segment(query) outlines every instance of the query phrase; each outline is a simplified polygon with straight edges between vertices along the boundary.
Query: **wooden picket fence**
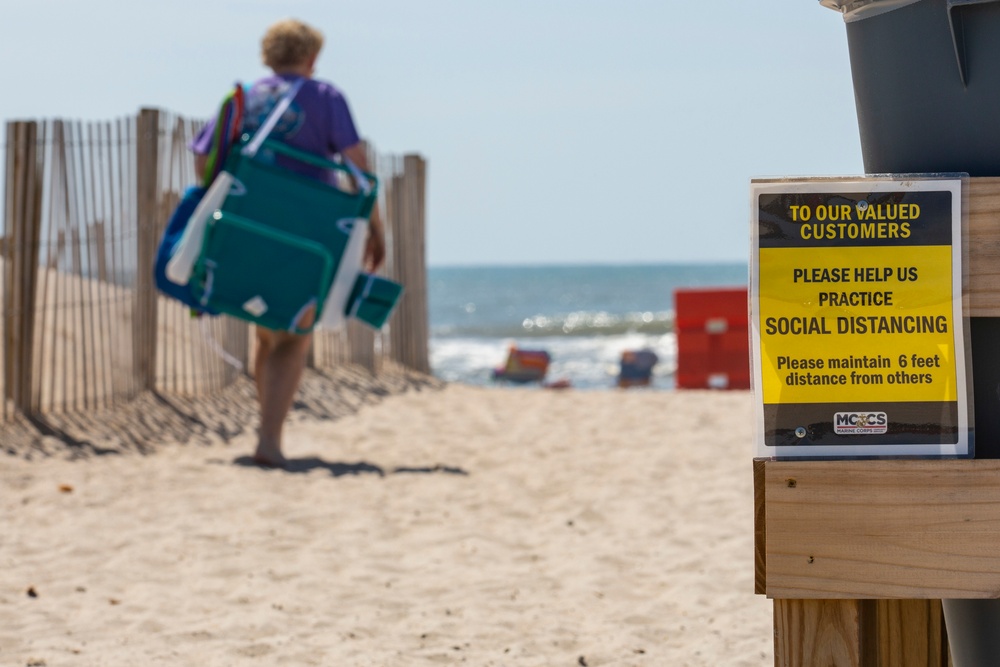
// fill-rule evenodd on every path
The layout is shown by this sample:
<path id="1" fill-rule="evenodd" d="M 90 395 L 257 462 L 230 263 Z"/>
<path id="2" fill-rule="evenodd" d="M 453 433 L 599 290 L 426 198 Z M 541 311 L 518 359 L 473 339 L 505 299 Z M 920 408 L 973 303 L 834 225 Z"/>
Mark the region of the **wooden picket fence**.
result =
<path id="1" fill-rule="evenodd" d="M 186 188 L 195 181 L 193 160 L 187 146 L 200 124 L 158 109 L 142 109 L 137 116 L 108 122 L 24 121 L 7 123 L 3 226 L 0 230 L 0 332 L 0 423 L 21 415 L 85 411 L 128 403 L 145 391 L 194 396 L 216 392 L 252 371 L 253 341 L 249 324 L 226 316 L 193 318 L 186 308 L 155 290 L 152 271 L 156 248 L 170 214 Z M 384 330 L 377 332 L 353 321 L 341 332 L 316 331 L 310 364 L 319 369 L 353 363 L 377 374 L 387 360 L 418 372 L 429 373 L 425 249 L 425 162 L 419 155 L 389 156 L 368 152 L 382 184 L 380 202 L 387 236 L 387 261 L 382 273 L 405 286 L 404 296 Z"/>

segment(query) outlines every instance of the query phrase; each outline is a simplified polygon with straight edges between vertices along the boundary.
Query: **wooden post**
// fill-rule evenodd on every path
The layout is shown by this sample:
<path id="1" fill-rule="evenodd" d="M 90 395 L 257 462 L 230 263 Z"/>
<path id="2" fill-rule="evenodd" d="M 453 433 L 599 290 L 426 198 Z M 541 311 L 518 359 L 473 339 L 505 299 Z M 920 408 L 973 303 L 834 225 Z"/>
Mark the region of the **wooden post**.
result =
<path id="1" fill-rule="evenodd" d="M 754 461 L 755 499 L 756 590 L 774 598 L 775 664 L 796 667 L 831 664 L 852 667 L 947 667 L 948 644 L 940 600 L 947 598 L 992 598 L 1000 591 L 1000 561 L 993 526 L 1000 525 L 1000 460 L 779 461 Z"/>
<path id="2" fill-rule="evenodd" d="M 156 293 L 153 281 L 153 265 L 156 251 L 159 209 L 157 203 L 159 191 L 159 136 L 160 124 L 159 111 L 154 109 L 141 109 L 138 119 L 136 166 L 136 270 L 133 323 L 133 362 L 138 390 L 152 390 L 155 386 L 155 365 L 157 322 Z"/>
<path id="3" fill-rule="evenodd" d="M 32 404 L 32 360 L 34 356 L 34 325 L 41 225 L 41 203 L 43 176 L 43 153 L 38 146 L 38 124 L 34 122 L 9 122 L 6 127 L 7 147 L 5 197 L 5 212 L 7 239 L 6 275 L 4 301 L 6 312 L 4 338 L 5 397 L 13 402 L 15 409 L 26 414 L 34 412 Z"/>
<path id="4" fill-rule="evenodd" d="M 404 170 L 402 179 L 393 179 L 392 198 L 392 259 L 393 279 L 404 285 L 404 294 L 389 323 L 391 358 L 405 366 L 422 373 L 431 373 L 428 351 L 429 335 L 426 268 L 425 217 L 426 161 L 417 154 L 404 155 Z"/>
<path id="5" fill-rule="evenodd" d="M 949 663 L 947 636 L 940 600 L 796 599 L 778 599 L 774 601 L 775 666 L 796 667 L 806 665 L 848 667 L 947 667 Z"/>
<path id="6" fill-rule="evenodd" d="M 249 376 L 249 344 L 250 328 L 249 323 L 226 316 L 223 320 L 223 339 L 225 343 L 225 347 L 243 366 L 242 372 L 227 364 L 225 374 L 225 386 L 231 385 L 241 375 Z"/>
<path id="7" fill-rule="evenodd" d="M 949 546 L 955 540 L 965 543 L 953 528 L 923 516 L 930 505 L 954 513 L 959 524 L 975 520 L 967 517 L 966 504 L 979 505 L 983 494 L 946 499 L 949 484 L 960 483 L 960 470 L 937 481 L 935 461 L 891 462 L 844 484 L 845 476 L 855 476 L 868 465 L 866 462 L 801 462 L 790 468 L 785 462 L 756 460 L 754 463 L 757 591 L 774 596 L 775 664 L 787 667 L 843 665 L 848 667 L 947 667 L 948 645 L 940 599 L 861 599 L 912 594 L 914 597 L 979 596 L 985 593 L 930 588 L 938 579 L 933 573 L 926 580 L 928 589 L 914 590 L 923 581 L 922 572 L 957 569 L 950 575 L 952 582 L 963 579 L 961 557 L 948 561 Z M 1000 474 L 997 461 L 978 470 L 969 481 L 977 487 Z M 900 506 L 907 506 L 908 521 L 900 521 Z M 814 539 L 820 533 L 833 530 L 824 538 Z M 798 529 L 788 522 L 793 513 Z M 795 590 L 784 590 L 793 579 Z M 989 501 L 980 509 L 989 514 Z M 987 579 L 980 584 L 980 589 L 991 585 Z M 803 502 L 789 500 L 798 494 Z M 815 575 L 817 586 L 808 580 Z M 891 463 L 905 463 L 901 469 Z M 965 545 L 975 551 L 979 545 Z"/>
<path id="8" fill-rule="evenodd" d="M 109 277 L 106 244 L 106 240 L 105 223 L 101 219 L 93 223 L 93 227 L 95 237 L 96 251 L 97 278 L 102 284 L 108 282 L 108 275 Z"/>
<path id="9" fill-rule="evenodd" d="M 876 658 L 878 667 L 904 667 L 924 665 L 946 667 L 949 663 L 948 639 L 940 600 L 865 600 L 864 604 L 868 606 L 867 618 L 872 619 L 867 634 L 876 638 L 875 646 L 867 646 Z"/>
<path id="10" fill-rule="evenodd" d="M 1000 524 L 1000 459 L 936 460 L 830 461 L 755 461 L 755 591 L 774 599 L 775 664 L 799 667 L 833 664 L 830 651 L 838 651 L 845 664 L 869 667 L 942 667 L 951 664 L 940 599 L 995 599 L 1000 597 L 1000 554 L 996 537 Z M 1000 318 L 1000 178 L 971 178 L 968 190 L 968 230 L 963 242 L 968 253 L 968 305 L 971 318 Z M 973 350 L 973 378 L 994 375 L 992 350 L 978 346 Z M 997 416 L 976 408 L 978 445 L 992 445 L 982 434 Z M 809 649 L 820 635 L 837 648 L 816 652 Z M 995 396 L 984 404 L 995 405 Z"/>
<path id="11" fill-rule="evenodd" d="M 775 666 L 792 667 L 803 665 L 846 667 L 867 667 L 871 663 L 864 659 L 862 623 L 863 617 L 861 600 L 776 600 L 774 606 L 775 646 Z"/>
<path id="12" fill-rule="evenodd" d="M 348 352 L 350 359 L 350 363 L 358 365 L 373 373 L 376 372 L 374 349 L 374 331 L 366 325 L 358 321 L 349 319 L 346 324 L 348 347 Z"/>

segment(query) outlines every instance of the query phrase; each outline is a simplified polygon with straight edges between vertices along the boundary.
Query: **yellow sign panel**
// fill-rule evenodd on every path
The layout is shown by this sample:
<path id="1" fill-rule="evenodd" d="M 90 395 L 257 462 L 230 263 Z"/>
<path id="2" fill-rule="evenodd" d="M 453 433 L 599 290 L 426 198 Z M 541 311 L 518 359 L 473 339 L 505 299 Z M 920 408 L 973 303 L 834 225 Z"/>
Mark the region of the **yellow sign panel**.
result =
<path id="1" fill-rule="evenodd" d="M 952 272 L 950 246 L 881 248 L 875 257 L 868 248 L 760 249 L 760 340 L 767 352 L 761 372 L 765 403 L 807 403 L 841 401 L 953 401 L 957 399 L 951 294 Z"/>

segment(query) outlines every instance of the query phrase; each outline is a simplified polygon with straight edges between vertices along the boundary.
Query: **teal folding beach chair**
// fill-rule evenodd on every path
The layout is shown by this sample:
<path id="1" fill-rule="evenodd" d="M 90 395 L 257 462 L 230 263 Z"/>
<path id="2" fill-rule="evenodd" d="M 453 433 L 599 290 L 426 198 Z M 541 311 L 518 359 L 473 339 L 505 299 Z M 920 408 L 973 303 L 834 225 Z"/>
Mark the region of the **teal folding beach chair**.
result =
<path id="1" fill-rule="evenodd" d="M 349 167 L 274 141 L 265 141 L 253 157 L 234 150 L 225 168 L 234 181 L 228 195 L 208 222 L 192 276 L 195 294 L 207 308 L 274 329 L 306 333 L 322 318 L 325 302 L 354 229 L 369 217 L 377 196 L 377 179 L 373 174 L 355 174 Z M 344 189 L 279 166 L 273 159 L 276 154 L 343 175 L 343 181 L 359 183 L 356 189 Z M 300 319 L 312 308 L 313 317 L 304 322 Z M 356 281 L 357 271 L 340 279 Z"/>

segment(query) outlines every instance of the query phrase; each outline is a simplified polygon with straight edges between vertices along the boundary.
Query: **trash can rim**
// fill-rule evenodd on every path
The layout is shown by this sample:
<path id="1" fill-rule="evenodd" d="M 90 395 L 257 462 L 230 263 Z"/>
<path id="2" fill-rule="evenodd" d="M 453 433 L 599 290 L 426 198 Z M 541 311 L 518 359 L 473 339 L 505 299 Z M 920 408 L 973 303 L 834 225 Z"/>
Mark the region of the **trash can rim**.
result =
<path id="1" fill-rule="evenodd" d="M 889 12 L 918 2 L 921 0 L 820 0 L 821 5 L 842 13 L 846 22 L 854 22 Z"/>

